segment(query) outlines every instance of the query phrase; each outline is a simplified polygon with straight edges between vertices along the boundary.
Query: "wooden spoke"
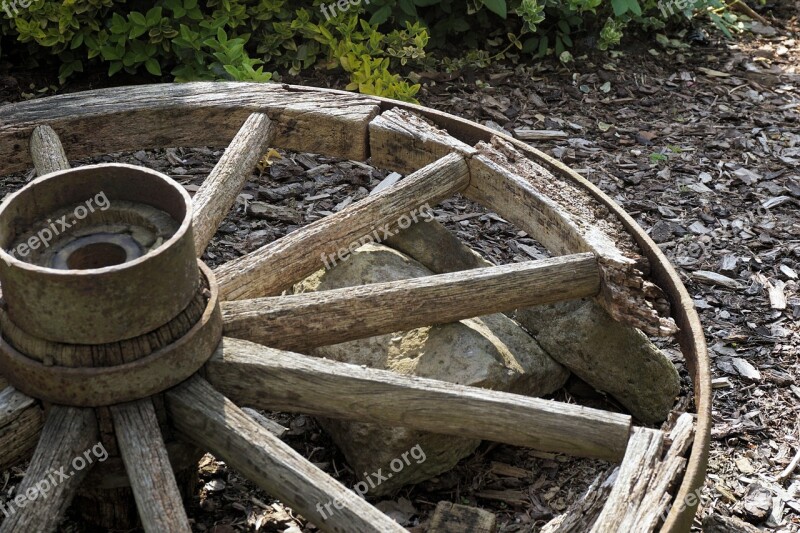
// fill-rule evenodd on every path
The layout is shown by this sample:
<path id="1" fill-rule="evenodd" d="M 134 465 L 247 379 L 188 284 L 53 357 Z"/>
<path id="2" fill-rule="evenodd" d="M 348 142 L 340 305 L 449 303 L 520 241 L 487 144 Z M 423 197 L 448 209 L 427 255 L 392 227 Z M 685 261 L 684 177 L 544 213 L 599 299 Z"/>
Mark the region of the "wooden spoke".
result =
<path id="1" fill-rule="evenodd" d="M 402 527 L 313 465 L 255 421 L 201 378 L 195 377 L 166 393 L 168 410 L 177 430 L 193 443 L 198 443 L 224 459 L 227 463 L 273 496 L 277 497 L 308 518 L 323 531 L 348 533 L 373 532 L 405 532 Z"/>
<path id="2" fill-rule="evenodd" d="M 161 433 L 152 400 L 148 398 L 134 402 L 112 406 L 111 409 L 118 446 L 128 475 L 144 530 L 149 533 L 191 531 L 189 523 Z"/>
<path id="3" fill-rule="evenodd" d="M 97 459 L 92 453 L 92 447 L 98 444 L 98 435 L 96 418 L 93 409 L 52 406 L 48 412 L 41 438 L 15 499 L 7 504 L 9 515 L 0 527 L 0 533 L 37 533 L 54 531 L 76 492 L 79 484 Z"/>
<path id="4" fill-rule="evenodd" d="M 286 296 L 228 302 L 223 305 L 224 331 L 226 335 L 289 350 L 304 351 L 314 347 L 329 345 L 355 339 L 436 324 L 444 324 L 467 318 L 563 300 L 594 296 L 599 290 L 599 277 L 595 257 L 589 253 L 398 281 Z"/>
<path id="5" fill-rule="evenodd" d="M 253 113 L 246 121 L 232 141 L 219 161 L 193 198 L 193 227 L 195 244 L 198 257 L 200 257 L 224 218 L 233 205 L 239 193 L 261 157 L 266 151 L 275 134 L 275 129 L 267 115 L 262 113 Z"/>
<path id="6" fill-rule="evenodd" d="M 468 185 L 470 179 L 466 161 L 461 155 L 451 154 L 440 159 L 405 178 L 396 186 L 369 197 L 335 214 L 317 221 L 277 241 L 268 244 L 253 252 L 223 265 L 215 270 L 224 299 L 231 300 L 274 295 L 311 273 L 326 266 L 325 255 L 355 249 L 366 242 L 382 241 L 393 233 L 390 229 L 404 216 L 410 221 L 415 217 L 422 218 L 419 210 L 427 204 L 433 204 L 462 190 Z"/>
<path id="7" fill-rule="evenodd" d="M 494 441 L 580 456 L 619 461 L 625 452 L 631 425 L 631 417 L 574 405 L 419 378 L 411 378 L 388 371 L 378 370 L 278 350 L 238 339 L 224 338 L 223 343 L 206 366 L 209 382 L 239 404 L 265 409 L 294 411 L 332 418 L 344 418 Z"/>
<path id="8" fill-rule="evenodd" d="M 31 156 L 38 175 L 41 176 L 53 172 L 70 168 L 70 166 L 63 147 L 59 138 L 55 131 L 50 126 L 44 125 L 35 128 L 31 136 L 30 147 Z"/>
<path id="9" fill-rule="evenodd" d="M 43 412 L 37 401 L 11 387 L 5 387 L 0 392 L 0 472 L 29 457 L 36 445 L 43 427 L 44 419 Z"/>
<path id="10" fill-rule="evenodd" d="M 29 137 L 36 126 L 47 122 L 59 133 L 72 157 L 84 157 L 121 151 L 174 146 L 225 146 L 251 113 L 260 112 L 268 113 L 277 124 L 275 144 L 285 149 L 324 154 L 354 160 L 363 160 L 368 157 L 367 140 L 367 124 L 378 112 L 379 100 L 364 95 L 261 83 L 198 82 L 187 84 L 157 84 L 127 88 L 103 89 L 28 101 L 3 106 L 0 122 L 0 175 L 23 170 L 31 163 L 29 152 L 18 149 L 18 139 Z"/>

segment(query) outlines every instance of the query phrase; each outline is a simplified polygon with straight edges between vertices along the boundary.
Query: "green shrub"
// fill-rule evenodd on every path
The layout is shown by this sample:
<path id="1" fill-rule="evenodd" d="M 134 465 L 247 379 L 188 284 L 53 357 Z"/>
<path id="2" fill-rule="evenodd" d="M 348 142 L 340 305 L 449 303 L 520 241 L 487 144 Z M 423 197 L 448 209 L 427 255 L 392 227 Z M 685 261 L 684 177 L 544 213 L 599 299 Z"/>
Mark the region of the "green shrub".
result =
<path id="1" fill-rule="evenodd" d="M 44 49 L 57 56 L 60 64 L 59 77 L 62 83 L 74 73 L 83 71 L 86 63 L 91 61 L 107 63 L 109 77 L 123 70 L 130 73 L 146 71 L 157 77 L 168 73 L 177 81 L 224 79 L 244 81 L 269 81 L 274 75 L 264 67 L 294 74 L 319 64 L 333 68 L 340 67 L 351 75 L 351 88 L 389 97 L 412 100 L 418 89 L 391 71 L 393 64 L 402 65 L 409 59 L 423 57 L 428 34 L 419 24 L 409 24 L 405 29 L 381 33 L 376 26 L 359 19 L 357 10 L 345 18 L 314 24 L 311 14 L 318 15 L 317 1 L 295 9 L 285 0 L 250 1 L 242 0 L 208 0 L 203 6 L 196 0 L 160 0 L 144 12 L 128 8 L 120 0 L 34 0 L 30 7 L 0 19 L 2 35 L 11 36 L 28 48 L 21 57 L 40 58 Z"/>
<path id="2" fill-rule="evenodd" d="M 5 36 L 5 54 L 10 46 L 32 66 L 49 54 L 57 56 L 61 83 L 93 62 L 107 65 L 109 77 L 121 71 L 171 77 L 177 81 L 221 79 L 268 81 L 278 73 L 296 74 L 314 68 L 341 68 L 351 77 L 347 89 L 412 101 L 419 88 L 397 74 L 408 62 L 419 63 L 426 57 L 426 49 L 461 59 L 443 61 L 445 67 L 468 63 L 481 67 L 504 57 L 542 56 L 551 53 L 563 58 L 578 36 L 595 37 L 599 49 L 617 46 L 626 31 L 662 29 L 668 21 L 706 15 L 727 34 L 739 24 L 722 0 L 350 0 L 331 8 L 333 0 L 191 0 L 159 0 L 152 2 L 112 0 L 33 0 L 29 7 L 0 10 L 0 35 Z"/>

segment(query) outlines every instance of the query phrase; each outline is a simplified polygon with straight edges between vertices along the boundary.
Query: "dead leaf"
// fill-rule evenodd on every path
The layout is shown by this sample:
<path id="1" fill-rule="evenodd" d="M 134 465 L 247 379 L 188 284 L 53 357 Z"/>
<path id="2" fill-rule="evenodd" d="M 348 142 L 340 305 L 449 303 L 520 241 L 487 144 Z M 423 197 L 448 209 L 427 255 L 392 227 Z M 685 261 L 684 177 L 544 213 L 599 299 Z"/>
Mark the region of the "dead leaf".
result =
<path id="1" fill-rule="evenodd" d="M 716 70 L 707 68 L 705 67 L 698 67 L 698 70 L 709 76 L 714 77 L 730 77 L 730 74 Z"/>

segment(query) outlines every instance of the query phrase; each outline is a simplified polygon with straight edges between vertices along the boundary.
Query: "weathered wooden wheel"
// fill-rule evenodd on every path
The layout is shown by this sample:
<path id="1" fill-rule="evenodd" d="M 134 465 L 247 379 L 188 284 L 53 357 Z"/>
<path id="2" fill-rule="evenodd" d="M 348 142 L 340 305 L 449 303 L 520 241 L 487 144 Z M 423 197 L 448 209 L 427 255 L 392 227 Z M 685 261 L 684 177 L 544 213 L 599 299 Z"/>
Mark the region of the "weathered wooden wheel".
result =
<path id="1" fill-rule="evenodd" d="M 691 298 L 662 253 L 630 216 L 593 185 L 539 151 L 477 124 L 425 108 L 343 92 L 279 85 L 200 83 L 91 91 L 0 107 L 0 176 L 35 166 L 40 177 L 0 207 L 0 274 L 4 294 L 0 351 L 0 468 L 33 457 L 19 494 L 24 494 L 100 439 L 116 439 L 145 531 L 190 531 L 173 470 L 176 454 L 158 427 L 225 459 L 230 465 L 326 531 L 403 531 L 401 527 L 304 459 L 239 409 L 238 405 L 382 423 L 622 462 L 619 477 L 592 531 L 687 531 L 698 500 L 690 497 L 704 479 L 710 431 L 710 379 L 704 338 Z M 562 300 L 595 297 L 614 319 L 654 335 L 676 335 L 693 379 L 696 416 L 684 415 L 669 433 L 631 426 L 631 417 L 573 405 L 398 375 L 293 353 L 317 346 Z M 280 292 L 323 266 L 320 257 L 345 247 L 426 203 L 432 204 L 459 192 L 498 213 L 540 241 L 555 257 L 545 260 L 464 271 L 343 290 L 283 296 Z M 268 145 L 356 160 L 408 174 L 396 185 L 211 271 L 196 263 Z M 33 223 L 107 187 L 110 201 L 140 202 L 168 213 L 178 224 L 162 243 L 131 258 L 117 238 L 89 231 L 90 241 L 66 244 L 66 270 L 57 270 L 54 251 L 37 266 L 8 253 Z M 231 144 L 190 204 L 156 172 L 118 164 L 69 170 L 65 152 L 76 158 L 135 149 L 170 146 L 221 146 Z M 47 496 L 3 521 L 0 531 L 52 531 L 83 480 L 77 473 L 51 489 Z M 314 503 L 338 500 L 337 512 L 323 518 Z M 118 288 L 133 282 L 139 297 Z"/>

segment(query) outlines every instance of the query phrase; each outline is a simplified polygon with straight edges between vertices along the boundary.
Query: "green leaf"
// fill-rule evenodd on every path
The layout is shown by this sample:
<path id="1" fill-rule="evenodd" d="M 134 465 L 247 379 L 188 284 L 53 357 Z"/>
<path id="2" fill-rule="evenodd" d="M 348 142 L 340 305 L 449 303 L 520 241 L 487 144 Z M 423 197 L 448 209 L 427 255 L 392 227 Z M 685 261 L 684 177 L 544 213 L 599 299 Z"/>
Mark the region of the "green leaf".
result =
<path id="1" fill-rule="evenodd" d="M 555 39 L 555 53 L 558 57 L 559 56 L 565 51 L 565 47 L 564 46 L 561 38 L 558 34 Z"/>
<path id="2" fill-rule="evenodd" d="M 530 53 L 534 52 L 537 48 L 539 44 L 539 37 L 532 37 L 527 39 L 523 44 L 523 48 L 522 49 L 523 53 Z"/>
<path id="3" fill-rule="evenodd" d="M 100 48 L 103 59 L 108 60 L 121 60 L 123 55 L 124 51 L 120 52 L 117 47 L 108 45 Z"/>
<path id="4" fill-rule="evenodd" d="M 412 0 L 399 0 L 398 5 L 403 12 L 412 17 L 417 17 L 418 15 L 416 11 L 416 8 Z"/>
<path id="5" fill-rule="evenodd" d="M 82 33 L 76 33 L 72 40 L 71 44 L 70 49 L 74 50 L 82 45 L 84 41 L 84 34 Z"/>
<path id="6" fill-rule="evenodd" d="M 133 26 L 130 31 L 129 35 L 128 36 L 129 39 L 134 39 L 142 35 L 146 32 L 147 32 L 147 27 L 145 26 Z"/>
<path id="7" fill-rule="evenodd" d="M 154 58 L 149 58 L 145 63 L 145 67 L 148 72 L 153 75 L 157 76 L 161 76 L 162 72 L 158 60 Z"/>
<path id="8" fill-rule="evenodd" d="M 108 74 L 109 78 L 118 72 L 123 68 L 123 65 L 121 61 L 114 61 L 110 64 Z"/>
<path id="9" fill-rule="evenodd" d="M 162 7 L 154 7 L 147 12 L 146 17 L 147 24 L 150 26 L 154 26 L 158 24 L 161 20 L 162 16 Z"/>
<path id="10" fill-rule="evenodd" d="M 712 12 L 709 12 L 709 15 L 712 21 L 718 29 L 723 32 L 726 37 L 730 39 L 733 38 L 723 19 L 718 15 Z"/>
<path id="11" fill-rule="evenodd" d="M 369 19 L 369 23 L 373 25 L 378 25 L 382 24 L 388 20 L 391 14 L 391 7 L 388 5 L 384 5 L 377 10 Z"/>
<path id="12" fill-rule="evenodd" d="M 507 7 L 506 0 L 483 0 L 484 5 L 491 11 L 496 14 L 505 19 L 507 15 Z"/>
<path id="13" fill-rule="evenodd" d="M 113 34 L 121 34 L 126 32 L 128 27 L 128 23 L 126 19 L 125 19 L 117 13 L 114 13 L 111 20 L 110 29 Z"/>
<path id="14" fill-rule="evenodd" d="M 129 20 L 135 24 L 139 26 L 147 26 L 147 21 L 145 17 L 142 13 L 136 12 L 131 12 L 128 16 Z"/>
<path id="15" fill-rule="evenodd" d="M 540 39 L 539 47 L 537 53 L 538 57 L 544 57 L 547 53 L 549 42 L 548 36 L 546 35 Z"/>

